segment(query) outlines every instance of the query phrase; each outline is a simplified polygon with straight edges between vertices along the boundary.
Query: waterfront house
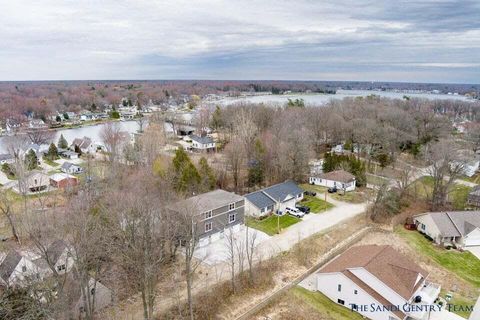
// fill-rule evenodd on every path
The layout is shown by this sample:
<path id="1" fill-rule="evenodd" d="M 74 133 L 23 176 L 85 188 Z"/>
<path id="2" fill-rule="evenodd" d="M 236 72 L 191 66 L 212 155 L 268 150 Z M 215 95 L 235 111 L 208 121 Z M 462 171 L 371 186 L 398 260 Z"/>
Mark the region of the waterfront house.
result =
<path id="1" fill-rule="evenodd" d="M 82 152 L 83 153 L 88 153 L 91 151 L 92 151 L 93 146 L 92 141 L 91 139 L 87 137 L 82 137 L 84 138 L 75 138 L 72 143 L 70 147 L 71 149 L 75 150 L 75 146 L 77 146 Z"/>

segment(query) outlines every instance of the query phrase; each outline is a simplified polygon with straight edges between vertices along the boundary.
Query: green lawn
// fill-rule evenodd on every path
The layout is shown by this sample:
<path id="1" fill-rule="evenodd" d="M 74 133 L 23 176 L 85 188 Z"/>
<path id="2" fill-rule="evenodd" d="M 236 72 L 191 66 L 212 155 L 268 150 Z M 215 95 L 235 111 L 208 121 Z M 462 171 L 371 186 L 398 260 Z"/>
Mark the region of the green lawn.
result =
<path id="1" fill-rule="evenodd" d="M 389 182 L 390 181 L 386 178 L 381 177 L 368 174 L 366 175 L 367 181 L 367 183 L 379 186 L 383 186 L 384 184 L 388 184 Z"/>
<path id="2" fill-rule="evenodd" d="M 467 186 L 455 183 L 448 196 L 449 201 L 452 203 L 454 209 L 459 210 L 465 209 L 468 194 L 472 188 Z M 415 192 L 420 197 L 427 199 L 431 197 L 433 189 L 433 177 L 424 176 L 415 181 L 410 187 L 410 190 Z"/>
<path id="3" fill-rule="evenodd" d="M 460 316 L 465 317 L 463 318 L 468 319 L 471 313 L 468 309 L 476 304 L 476 300 L 467 298 L 467 297 L 462 296 L 457 292 L 452 292 L 452 298 L 451 300 L 447 302 L 450 306 L 445 308 L 450 311 L 459 315 Z M 448 292 L 442 289 L 440 295 L 440 297 L 445 298 L 447 293 Z"/>
<path id="4" fill-rule="evenodd" d="M 303 201 L 302 199 L 301 204 L 310 207 L 312 213 L 318 213 L 329 209 L 333 207 L 333 205 L 317 197 L 307 196 L 305 196 Z"/>
<path id="5" fill-rule="evenodd" d="M 414 248 L 417 252 L 426 256 L 446 269 L 450 271 L 474 286 L 479 289 L 480 287 L 480 260 L 468 251 L 460 252 L 454 249 L 448 250 L 436 247 L 433 243 L 429 241 L 418 232 L 414 231 L 409 231 L 400 226 L 394 231 L 407 241 L 412 248 Z"/>
<path id="6" fill-rule="evenodd" d="M 43 160 L 45 163 L 53 167 L 59 166 L 60 164 L 45 157 L 44 156 Z"/>
<path id="7" fill-rule="evenodd" d="M 478 184 L 480 184 L 480 174 L 478 173 L 477 173 L 471 177 L 464 176 L 460 178 L 460 179 L 470 182 Z"/>
<path id="8" fill-rule="evenodd" d="M 250 227 L 262 231 L 271 236 L 277 234 L 278 228 L 278 223 L 280 227 L 280 233 L 284 229 L 292 225 L 301 221 L 302 220 L 287 214 L 279 217 L 276 215 L 272 215 L 262 220 L 260 220 L 249 217 L 246 218 L 246 224 Z"/>
<path id="9" fill-rule="evenodd" d="M 307 304 L 313 308 L 317 311 L 322 315 L 321 319 L 330 319 L 335 320 L 340 319 L 363 320 L 363 317 L 358 313 L 352 311 L 348 308 L 340 305 L 332 301 L 326 296 L 319 292 L 313 292 L 301 287 L 297 286 L 291 291 L 296 298 L 300 301 Z"/>
<path id="10" fill-rule="evenodd" d="M 359 192 L 358 188 L 354 191 L 348 192 L 344 195 L 342 191 L 338 191 L 337 193 L 328 193 L 327 196 L 327 201 L 329 197 L 330 197 L 336 200 L 341 201 L 352 203 L 361 203 L 366 201 L 366 196 L 363 192 Z M 323 198 L 325 193 L 327 192 L 328 188 L 320 186 L 307 184 L 301 184 L 300 187 L 304 190 L 312 191 L 317 192 L 317 196 L 319 196 Z"/>

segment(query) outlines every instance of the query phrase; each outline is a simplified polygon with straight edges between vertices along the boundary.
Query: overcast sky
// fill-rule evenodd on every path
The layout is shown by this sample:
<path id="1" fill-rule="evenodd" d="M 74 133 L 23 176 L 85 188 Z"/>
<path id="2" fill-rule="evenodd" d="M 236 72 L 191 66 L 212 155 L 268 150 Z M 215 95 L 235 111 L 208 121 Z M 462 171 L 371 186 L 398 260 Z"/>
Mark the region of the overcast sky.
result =
<path id="1" fill-rule="evenodd" d="M 0 80 L 146 79 L 255 79 L 397 81 L 480 83 L 480 0 L 445 1 L 291 0 L 187 0 L 156 1 L 152 0 L 123 1 L 119 0 L 44 0 L 40 1 L 0 0 L 1 23 L 0 32 Z"/>

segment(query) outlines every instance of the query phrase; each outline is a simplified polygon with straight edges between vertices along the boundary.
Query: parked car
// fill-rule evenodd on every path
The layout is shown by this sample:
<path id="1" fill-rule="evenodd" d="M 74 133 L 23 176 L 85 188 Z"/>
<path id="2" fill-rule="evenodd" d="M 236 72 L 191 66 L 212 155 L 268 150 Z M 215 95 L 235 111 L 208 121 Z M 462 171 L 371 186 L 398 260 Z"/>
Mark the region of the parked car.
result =
<path id="1" fill-rule="evenodd" d="M 305 206 L 298 204 L 296 206 L 297 209 L 306 214 L 310 213 L 310 208 L 307 206 Z"/>
<path id="2" fill-rule="evenodd" d="M 327 189 L 328 193 L 336 193 L 337 191 L 337 189 L 335 185 L 334 187 L 331 187 Z"/>
<path id="3" fill-rule="evenodd" d="M 306 191 L 305 190 L 304 195 L 309 196 L 316 196 L 317 193 L 312 191 Z"/>
<path id="4" fill-rule="evenodd" d="M 304 216 L 305 214 L 305 213 L 296 208 L 293 208 L 287 207 L 286 210 L 287 213 L 293 216 L 300 218 Z"/>

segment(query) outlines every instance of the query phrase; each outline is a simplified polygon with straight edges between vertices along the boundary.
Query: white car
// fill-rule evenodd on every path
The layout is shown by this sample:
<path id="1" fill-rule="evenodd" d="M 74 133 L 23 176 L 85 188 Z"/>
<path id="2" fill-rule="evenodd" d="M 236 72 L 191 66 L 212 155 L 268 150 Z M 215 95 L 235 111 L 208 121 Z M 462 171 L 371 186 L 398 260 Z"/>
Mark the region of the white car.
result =
<path id="1" fill-rule="evenodd" d="M 296 208 L 287 207 L 286 210 L 287 213 L 291 215 L 296 217 L 301 218 L 305 215 L 304 212 L 303 212 Z"/>

